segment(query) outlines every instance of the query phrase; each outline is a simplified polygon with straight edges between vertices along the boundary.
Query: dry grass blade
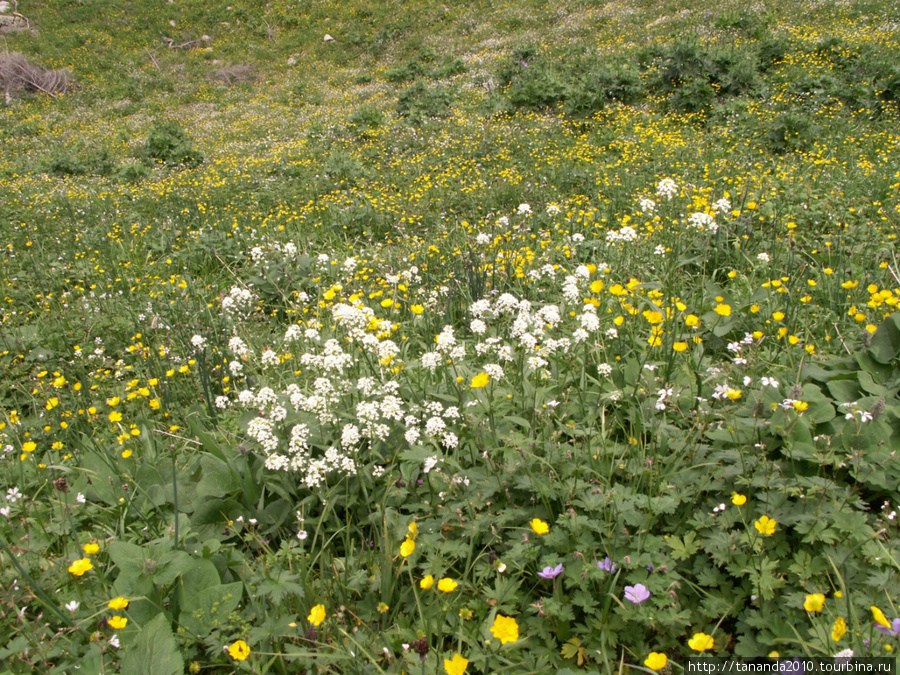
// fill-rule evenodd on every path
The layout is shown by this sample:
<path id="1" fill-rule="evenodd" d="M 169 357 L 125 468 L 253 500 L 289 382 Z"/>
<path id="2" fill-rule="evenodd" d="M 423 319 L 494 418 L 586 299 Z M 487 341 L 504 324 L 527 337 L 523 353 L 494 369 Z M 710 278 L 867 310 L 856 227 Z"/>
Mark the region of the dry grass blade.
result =
<path id="1" fill-rule="evenodd" d="M 34 92 L 38 91 L 53 97 L 60 93 L 64 93 L 71 86 L 73 81 L 70 73 L 66 70 L 47 70 L 31 63 L 23 54 L 15 53 L 0 54 L 0 87 L 4 90 L 7 102 L 11 100 L 13 94 L 22 90 Z"/>

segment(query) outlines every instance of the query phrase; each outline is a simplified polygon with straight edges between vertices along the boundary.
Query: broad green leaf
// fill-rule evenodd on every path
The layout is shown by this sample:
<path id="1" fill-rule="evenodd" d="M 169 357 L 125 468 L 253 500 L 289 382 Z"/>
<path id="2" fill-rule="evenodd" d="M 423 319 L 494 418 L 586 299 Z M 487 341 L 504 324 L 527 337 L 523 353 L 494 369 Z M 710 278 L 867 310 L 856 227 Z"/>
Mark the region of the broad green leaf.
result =
<path id="1" fill-rule="evenodd" d="M 184 671 L 184 659 L 179 651 L 169 623 L 164 614 L 160 613 L 134 636 L 133 641 L 127 648 L 122 664 L 122 672 L 131 675 L 181 675 Z M 122 642 L 127 642 L 123 637 Z"/>

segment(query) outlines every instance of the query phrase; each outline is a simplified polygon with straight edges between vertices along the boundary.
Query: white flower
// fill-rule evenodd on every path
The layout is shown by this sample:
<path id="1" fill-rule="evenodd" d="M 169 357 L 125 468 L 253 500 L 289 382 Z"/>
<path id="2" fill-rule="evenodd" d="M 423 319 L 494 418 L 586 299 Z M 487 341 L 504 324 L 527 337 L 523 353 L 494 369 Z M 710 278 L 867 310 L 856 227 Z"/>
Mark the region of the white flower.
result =
<path id="1" fill-rule="evenodd" d="M 9 506 L 5 506 L 5 507 L 0 508 L 0 515 L 9 518 L 10 512 L 11 510 Z"/>
<path id="2" fill-rule="evenodd" d="M 671 178 L 665 178 L 658 183 L 657 188 L 657 193 L 660 197 L 664 197 L 668 200 L 670 200 L 677 194 L 678 190 L 677 184 Z"/>
<path id="3" fill-rule="evenodd" d="M 423 473 L 428 474 L 441 460 L 436 456 L 431 456 L 425 459 L 423 469 Z"/>
<path id="4" fill-rule="evenodd" d="M 561 208 L 555 204 L 549 204 L 546 209 L 547 214 L 552 216 L 557 215 L 561 212 Z"/>
<path id="5" fill-rule="evenodd" d="M 607 363 L 603 363 L 598 365 L 597 369 L 599 374 L 605 376 L 609 376 L 612 372 L 613 369 L 611 365 Z"/>
<path id="6" fill-rule="evenodd" d="M 192 345 L 197 349 L 202 349 L 206 346 L 207 342 L 203 336 L 199 335 L 194 335 L 191 339 Z"/>
<path id="7" fill-rule="evenodd" d="M 479 233 L 476 237 L 476 243 L 480 246 L 487 246 L 491 241 L 491 236 L 485 233 Z"/>
<path id="8" fill-rule="evenodd" d="M 639 201 L 642 212 L 652 212 L 655 210 L 656 206 L 655 202 L 648 198 L 640 198 Z"/>
<path id="9" fill-rule="evenodd" d="M 521 203 L 516 211 L 520 215 L 528 215 L 532 213 L 532 210 L 529 204 L 525 203 Z"/>
<path id="10" fill-rule="evenodd" d="M 762 252 L 757 255 L 757 260 L 761 262 L 766 263 L 770 262 L 770 257 L 767 253 L 763 252 Z"/>
<path id="11" fill-rule="evenodd" d="M 765 388 L 765 386 L 777 388 L 781 385 L 779 383 L 776 379 L 765 376 L 761 377 L 761 383 Z"/>
<path id="12" fill-rule="evenodd" d="M 9 502 L 14 503 L 19 499 L 22 498 L 22 494 L 21 494 L 16 486 L 7 490 L 7 493 L 6 497 Z"/>
<path id="13" fill-rule="evenodd" d="M 79 608 L 80 604 L 78 601 L 73 600 L 66 604 L 64 608 L 74 614 L 75 611 Z"/>
<path id="14" fill-rule="evenodd" d="M 117 636 L 117 634 L 112 635 L 109 640 L 109 645 L 114 648 L 116 649 L 120 648 L 120 642 Z"/>
<path id="15" fill-rule="evenodd" d="M 297 536 L 298 540 L 302 541 L 308 538 L 308 532 L 305 530 L 299 530 L 296 536 Z"/>
<path id="16" fill-rule="evenodd" d="M 79 492 L 76 497 L 76 502 L 82 504 L 86 503 L 86 498 L 84 494 Z"/>

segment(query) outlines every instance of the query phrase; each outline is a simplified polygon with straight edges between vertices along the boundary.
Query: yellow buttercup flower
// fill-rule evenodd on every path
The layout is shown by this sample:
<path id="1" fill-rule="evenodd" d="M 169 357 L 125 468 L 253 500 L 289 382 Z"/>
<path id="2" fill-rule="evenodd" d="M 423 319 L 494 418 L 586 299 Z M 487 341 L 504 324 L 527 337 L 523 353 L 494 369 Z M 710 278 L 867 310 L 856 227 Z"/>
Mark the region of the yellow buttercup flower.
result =
<path id="1" fill-rule="evenodd" d="M 452 659 L 444 659 L 444 669 L 447 675 L 464 675 L 469 662 L 457 652 Z"/>
<path id="2" fill-rule="evenodd" d="M 667 665 L 667 656 L 663 653 L 651 652 L 643 664 L 652 670 L 657 671 L 662 670 Z"/>
<path id="3" fill-rule="evenodd" d="M 432 588 L 434 584 L 434 579 L 433 575 L 428 575 L 419 582 L 420 588 L 425 589 L 423 590 L 428 590 Z"/>
<path id="4" fill-rule="evenodd" d="M 110 609 L 117 610 L 122 610 L 128 607 L 129 601 L 123 597 L 119 596 L 108 602 L 108 606 Z"/>
<path id="5" fill-rule="evenodd" d="M 408 538 L 401 544 L 400 553 L 402 557 L 407 557 L 413 553 L 415 549 L 415 543 L 412 539 Z"/>
<path id="6" fill-rule="evenodd" d="M 449 578 L 442 578 L 438 583 L 438 589 L 443 592 L 449 593 L 453 591 L 458 587 L 458 583 L 453 580 Z"/>
<path id="7" fill-rule="evenodd" d="M 478 374 L 473 377 L 470 384 L 471 388 L 482 388 L 486 387 L 490 380 L 488 374 L 483 372 Z"/>
<path id="8" fill-rule="evenodd" d="M 67 571 L 76 576 L 81 576 L 94 567 L 88 558 L 84 558 L 73 562 L 69 567 Z"/>
<path id="9" fill-rule="evenodd" d="M 738 506 L 744 505 L 747 501 L 747 496 L 734 492 L 732 495 L 732 503 Z"/>
<path id="10" fill-rule="evenodd" d="M 803 606 L 807 612 L 813 613 L 822 611 L 825 600 L 824 594 L 818 593 L 816 594 L 811 594 L 806 596 Z"/>
<path id="11" fill-rule="evenodd" d="M 497 615 L 493 624 L 490 630 L 493 636 L 499 640 L 503 644 L 510 642 L 516 642 L 519 638 L 519 632 L 518 625 L 515 619 L 511 617 L 505 617 L 501 615 Z"/>
<path id="12" fill-rule="evenodd" d="M 229 646 L 228 651 L 230 656 L 235 660 L 242 661 L 248 658 L 251 650 L 245 641 L 239 640 Z"/>
<path id="13" fill-rule="evenodd" d="M 776 521 L 764 515 L 754 523 L 755 528 L 763 535 L 770 536 L 774 533 L 776 526 Z"/>
<path id="14" fill-rule="evenodd" d="M 108 622 L 109 626 L 116 630 L 120 630 L 124 629 L 127 624 L 128 620 L 127 618 L 116 615 L 109 619 Z"/>
<path id="15" fill-rule="evenodd" d="M 845 620 L 842 617 L 838 616 L 835 621 L 833 627 L 832 633 L 832 637 L 833 641 L 838 642 L 847 632 Z"/>
<path id="16" fill-rule="evenodd" d="M 100 549 L 99 545 L 93 543 L 88 543 L 83 546 L 83 550 L 85 554 L 90 555 L 96 554 Z"/>
<path id="17" fill-rule="evenodd" d="M 887 628 L 892 628 L 892 624 L 887 619 L 882 610 L 876 606 L 871 606 L 871 610 L 873 614 L 874 621 L 881 626 Z"/>
<path id="18" fill-rule="evenodd" d="M 543 535 L 549 532 L 549 528 L 548 524 L 543 521 L 536 518 L 531 520 L 529 524 L 534 532 L 539 535 Z"/>
<path id="19" fill-rule="evenodd" d="M 688 642 L 689 647 L 695 651 L 702 652 L 714 649 L 714 638 L 711 636 L 704 633 L 696 633 Z"/>
<path id="20" fill-rule="evenodd" d="M 732 309 L 730 305 L 724 303 L 720 303 L 713 309 L 717 314 L 723 317 L 728 317 L 731 315 Z"/>
<path id="21" fill-rule="evenodd" d="M 312 608 L 308 617 L 308 621 L 314 626 L 318 626 L 326 619 L 326 611 L 324 605 L 318 604 Z"/>

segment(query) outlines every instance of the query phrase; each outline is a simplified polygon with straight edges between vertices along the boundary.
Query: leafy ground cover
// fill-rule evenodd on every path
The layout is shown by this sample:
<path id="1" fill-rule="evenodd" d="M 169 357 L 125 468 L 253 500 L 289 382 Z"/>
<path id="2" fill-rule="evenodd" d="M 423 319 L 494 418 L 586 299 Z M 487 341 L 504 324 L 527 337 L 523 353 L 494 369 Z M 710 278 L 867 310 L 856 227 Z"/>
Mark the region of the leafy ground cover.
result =
<path id="1" fill-rule="evenodd" d="M 16 90 L 0 110 L 2 265 L 0 432 L 0 609 L 2 672 L 202 673 L 237 672 L 403 673 L 680 672 L 687 656 L 892 656 L 898 639 L 897 451 L 900 434 L 900 269 L 895 255 L 900 187 L 898 16 L 890 3 L 759 3 L 750 9 L 719 3 L 417 3 L 415 16 L 382 3 L 22 2 L 3 40 L 38 69 L 70 72 L 66 93 Z"/>

